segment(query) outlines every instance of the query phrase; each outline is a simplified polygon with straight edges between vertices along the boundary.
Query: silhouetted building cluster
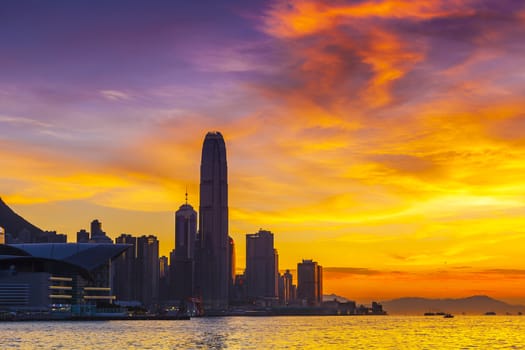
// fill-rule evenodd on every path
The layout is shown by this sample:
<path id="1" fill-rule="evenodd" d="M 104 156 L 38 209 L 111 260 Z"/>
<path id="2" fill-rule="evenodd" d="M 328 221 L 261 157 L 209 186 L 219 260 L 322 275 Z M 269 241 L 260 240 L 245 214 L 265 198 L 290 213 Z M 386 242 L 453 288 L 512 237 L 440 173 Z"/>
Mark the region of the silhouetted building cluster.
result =
<path id="1" fill-rule="evenodd" d="M 153 310 L 160 305 L 177 305 L 181 308 L 194 307 L 199 313 L 203 308 L 207 313 L 222 312 L 233 306 L 246 305 L 267 307 L 294 305 L 313 307 L 319 306 L 323 301 L 322 267 L 312 260 L 303 260 L 297 267 L 297 286 L 291 272 L 279 273 L 278 253 L 274 246 L 274 233 L 261 229 L 255 233 L 246 235 L 246 266 L 244 274 L 236 275 L 234 241 L 228 234 L 228 179 L 226 148 L 223 136 L 218 132 L 209 132 L 205 137 L 201 154 L 199 214 L 188 203 L 187 193 L 185 202 L 175 213 L 175 246 L 169 257 L 159 257 L 159 242 L 155 236 L 137 236 L 122 234 L 114 240 L 119 250 L 112 250 L 112 255 L 103 269 L 91 269 L 90 281 L 105 288 L 112 288 L 110 293 L 121 305 L 138 306 Z M 35 242 L 41 240 L 48 242 L 65 241 L 65 235 L 42 231 L 14 215 L 7 209 L 1 206 L 0 209 L 11 215 L 10 227 L 17 227 L 16 242 L 21 241 Z M 112 245 L 112 241 L 102 229 L 102 223 L 96 219 L 91 222 L 89 233 L 85 228 L 77 232 L 77 247 L 100 246 L 97 251 L 105 251 L 103 247 Z M 7 240 L 7 235 L 0 229 L 0 243 Z M 34 230 L 37 234 L 24 235 L 25 228 Z"/>
<path id="2" fill-rule="evenodd" d="M 92 229 L 88 233 L 84 228 L 77 232 L 77 243 L 113 243 L 112 239 L 105 234 L 107 233 L 102 230 L 102 223 L 96 219 L 91 222 L 90 228 Z"/>
<path id="3" fill-rule="evenodd" d="M 132 246 L 117 258 L 114 264 L 114 287 L 117 298 L 122 304 L 131 305 L 136 305 L 140 304 L 146 307 L 152 308 L 159 304 L 160 288 L 160 273 L 161 261 L 159 258 L 159 242 L 154 235 L 135 237 L 128 234 L 123 234 L 116 238 L 116 243 L 127 244 Z M 166 273 L 166 269 L 164 269 L 164 278 Z"/>

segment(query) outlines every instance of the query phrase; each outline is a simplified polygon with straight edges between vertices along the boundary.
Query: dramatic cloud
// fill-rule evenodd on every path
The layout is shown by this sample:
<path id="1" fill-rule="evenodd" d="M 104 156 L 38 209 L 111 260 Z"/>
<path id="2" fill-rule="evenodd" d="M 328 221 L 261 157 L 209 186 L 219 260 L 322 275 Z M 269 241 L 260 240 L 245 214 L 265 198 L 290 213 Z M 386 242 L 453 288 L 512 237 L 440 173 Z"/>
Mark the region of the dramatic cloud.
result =
<path id="1" fill-rule="evenodd" d="M 150 218 L 151 231 L 159 236 L 164 256 L 174 247 L 171 214 L 182 203 L 187 185 L 191 203 L 198 208 L 200 146 L 207 130 L 220 130 L 226 138 L 229 170 L 231 233 L 237 243 L 238 267 L 244 265 L 244 235 L 261 227 L 275 232 L 281 270 L 294 267 L 302 258 L 312 258 L 327 267 L 325 290 L 356 298 L 382 298 L 421 294 L 427 290 L 460 297 L 481 289 L 506 298 L 518 297 L 521 264 L 525 235 L 524 163 L 525 93 L 525 2 L 509 0 L 495 1 L 302 0 L 298 1 L 246 1 L 194 3 L 148 2 L 61 2 L 54 8 L 23 1 L 0 5 L 0 144 L 0 195 L 24 215 L 46 229 L 59 228 L 71 236 L 86 224 L 89 211 L 105 222 L 112 237 L 135 228 L 146 234 Z M 83 209 L 76 218 L 74 211 L 63 221 L 64 202 Z M 392 287 L 385 296 L 384 284 Z"/>

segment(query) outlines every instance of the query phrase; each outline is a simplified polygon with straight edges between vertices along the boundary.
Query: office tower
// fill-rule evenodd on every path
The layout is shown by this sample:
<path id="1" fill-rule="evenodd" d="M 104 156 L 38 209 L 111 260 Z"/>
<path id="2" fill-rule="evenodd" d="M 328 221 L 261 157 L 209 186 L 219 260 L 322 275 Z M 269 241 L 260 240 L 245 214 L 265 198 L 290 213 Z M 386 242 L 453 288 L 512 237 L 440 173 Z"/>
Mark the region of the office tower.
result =
<path id="1" fill-rule="evenodd" d="M 223 136 L 218 132 L 209 132 L 206 136 L 203 144 L 201 161 L 200 178 L 199 234 L 197 243 L 198 255 L 197 270 L 198 280 L 196 290 L 201 294 L 204 310 L 222 310 L 227 309 L 230 280 L 230 263 L 228 231 L 228 194 L 226 148 Z"/>
<path id="2" fill-rule="evenodd" d="M 96 219 L 91 222 L 91 236 L 98 236 L 105 235 L 105 233 L 102 229 L 102 223 L 98 220 Z"/>
<path id="3" fill-rule="evenodd" d="M 270 231 L 260 230 L 256 234 L 246 234 L 246 272 L 247 294 L 249 299 L 273 297 L 277 297 L 278 293 L 278 276 L 277 253 L 274 247 L 274 236 Z"/>
<path id="4" fill-rule="evenodd" d="M 229 240 L 229 269 L 230 273 L 229 292 L 229 300 L 233 300 L 232 299 L 234 295 L 234 289 L 236 274 L 236 266 L 235 261 L 236 263 L 235 250 L 235 244 L 233 239 L 230 235 Z"/>
<path id="5" fill-rule="evenodd" d="M 297 298 L 303 300 L 309 305 L 319 305 L 322 301 L 322 267 L 318 265 L 318 263 L 311 260 L 303 260 L 302 263 L 298 263 L 298 275 Z"/>
<path id="6" fill-rule="evenodd" d="M 187 204 L 187 199 L 185 204 L 181 206 L 175 214 L 175 249 L 171 256 L 170 277 L 171 275 L 170 286 L 170 297 L 179 300 L 186 300 L 194 295 L 194 287 L 195 283 L 194 278 L 195 260 L 195 245 L 197 226 L 197 214 L 191 205 Z"/>
<path id="7" fill-rule="evenodd" d="M 117 300 L 122 301 L 138 301 L 138 291 L 137 262 L 136 263 L 137 255 L 137 238 L 127 234 L 123 234 L 116 238 L 116 244 L 130 244 L 131 246 L 118 257 L 113 264 L 114 272 L 114 285 L 115 295 L 117 296 Z"/>
<path id="8" fill-rule="evenodd" d="M 166 256 L 162 256 L 160 257 L 159 258 L 159 278 L 164 278 L 168 276 L 168 259 Z"/>
<path id="9" fill-rule="evenodd" d="M 284 304 L 288 304 L 294 299 L 293 292 L 293 277 L 289 270 L 285 270 L 287 271 L 282 275 L 282 293 L 280 293 L 280 298 L 282 303 Z"/>
<path id="10" fill-rule="evenodd" d="M 158 302 L 159 292 L 159 242 L 154 235 L 137 237 L 137 276 L 138 298 L 145 306 L 152 306 Z"/>
<path id="11" fill-rule="evenodd" d="M 85 229 L 81 229 L 81 230 L 77 232 L 77 243 L 89 243 L 89 231 L 88 233 Z"/>
<path id="12" fill-rule="evenodd" d="M 96 219 L 91 222 L 91 234 L 90 243 L 113 243 L 112 239 L 108 237 L 104 231 L 102 229 L 102 223 Z"/>
<path id="13" fill-rule="evenodd" d="M 163 302 L 169 300 L 169 269 L 168 258 L 165 256 L 161 256 L 159 259 L 159 301 Z"/>

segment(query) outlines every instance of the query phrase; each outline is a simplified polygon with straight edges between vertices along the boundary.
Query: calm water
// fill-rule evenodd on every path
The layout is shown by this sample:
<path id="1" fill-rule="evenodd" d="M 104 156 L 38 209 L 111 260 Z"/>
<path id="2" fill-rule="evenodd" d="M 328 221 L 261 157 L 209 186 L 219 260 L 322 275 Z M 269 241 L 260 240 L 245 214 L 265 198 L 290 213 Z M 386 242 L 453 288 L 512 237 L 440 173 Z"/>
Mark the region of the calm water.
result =
<path id="1" fill-rule="evenodd" d="M 95 322 L 36 322 L 0 323 L 0 349 L 208 349 L 525 349 L 525 316 L 487 316 L 473 317 L 461 316 L 451 319 L 439 317 L 362 317 L 251 317 L 205 318 L 186 321 L 117 321 Z"/>

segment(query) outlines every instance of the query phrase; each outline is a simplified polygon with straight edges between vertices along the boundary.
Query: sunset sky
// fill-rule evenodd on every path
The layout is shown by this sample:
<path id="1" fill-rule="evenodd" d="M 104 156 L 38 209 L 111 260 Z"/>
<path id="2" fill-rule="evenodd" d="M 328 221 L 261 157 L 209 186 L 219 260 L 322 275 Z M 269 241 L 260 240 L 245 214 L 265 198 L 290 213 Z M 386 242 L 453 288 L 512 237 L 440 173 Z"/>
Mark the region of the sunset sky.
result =
<path id="1" fill-rule="evenodd" d="M 209 130 L 221 130 L 228 146 L 230 234 L 236 241 L 238 269 L 244 268 L 245 235 L 261 228 L 274 232 L 280 267 L 294 269 L 302 258 L 313 259 L 325 267 L 324 291 L 364 302 L 405 296 L 458 297 L 481 294 L 525 304 L 525 2 L 520 0 L 436 1 L 365 0 L 343 1 L 50 1 L 7 0 L 0 3 L 0 197 L 17 212 L 40 228 L 66 233 L 73 243 L 77 232 L 97 217 L 112 239 L 123 233 L 158 235 L 162 254 L 167 256 L 174 246 L 174 212 L 183 203 L 186 185 L 190 203 L 198 210 L 199 167 L 203 138 Z"/>

